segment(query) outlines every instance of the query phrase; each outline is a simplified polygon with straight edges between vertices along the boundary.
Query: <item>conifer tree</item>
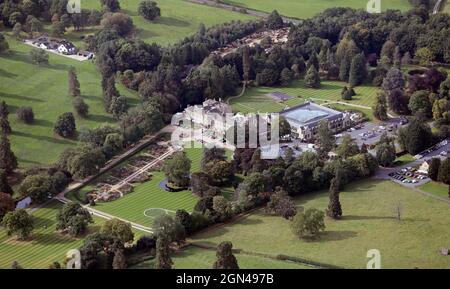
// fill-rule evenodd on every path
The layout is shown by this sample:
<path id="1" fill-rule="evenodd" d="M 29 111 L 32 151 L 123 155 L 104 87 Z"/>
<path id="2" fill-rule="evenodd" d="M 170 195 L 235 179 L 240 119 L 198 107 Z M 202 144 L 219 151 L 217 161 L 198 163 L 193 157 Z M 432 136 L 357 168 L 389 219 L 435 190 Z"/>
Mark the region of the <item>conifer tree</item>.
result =
<path id="1" fill-rule="evenodd" d="M 365 78 L 367 73 L 366 68 L 366 59 L 363 53 L 361 53 L 353 57 L 350 68 L 349 77 L 349 83 L 351 87 L 354 87 L 359 85 L 362 84 Z"/>
<path id="2" fill-rule="evenodd" d="M 308 70 L 306 75 L 305 76 L 305 84 L 307 87 L 314 88 L 320 88 L 321 82 L 319 74 L 317 70 L 313 64 Z"/>
<path id="3" fill-rule="evenodd" d="M 165 234 L 159 234 L 157 238 L 156 247 L 156 256 L 155 269 L 171 269 L 173 264 L 172 260 L 170 256 L 169 240 Z"/>
<path id="4" fill-rule="evenodd" d="M 76 69 L 72 66 L 71 66 L 68 71 L 69 89 L 69 94 L 74 97 L 77 97 L 81 95 L 80 88 L 80 84 L 78 80 L 77 75 Z"/>
<path id="5" fill-rule="evenodd" d="M 340 191 L 339 190 L 339 185 L 340 181 L 338 175 L 340 174 L 336 173 L 336 177 L 331 180 L 329 192 L 329 203 L 328 208 L 326 212 L 329 217 L 333 219 L 340 219 L 342 216 L 342 210 L 339 198 Z"/>
<path id="6" fill-rule="evenodd" d="M 6 134 L 1 134 L 0 141 L 0 169 L 4 170 L 6 174 L 12 173 L 18 166 L 17 159 L 12 150 L 11 149 L 10 143 L 8 139 Z"/>
<path id="7" fill-rule="evenodd" d="M 7 105 L 4 100 L 0 104 L 0 133 L 5 134 L 10 134 L 12 130 L 11 129 L 8 119 L 9 112 L 8 109 Z"/>
<path id="8" fill-rule="evenodd" d="M 8 182 L 7 177 L 6 171 L 4 169 L 0 169 L 0 193 L 5 193 L 11 195 L 13 194 L 13 191 L 11 187 Z"/>

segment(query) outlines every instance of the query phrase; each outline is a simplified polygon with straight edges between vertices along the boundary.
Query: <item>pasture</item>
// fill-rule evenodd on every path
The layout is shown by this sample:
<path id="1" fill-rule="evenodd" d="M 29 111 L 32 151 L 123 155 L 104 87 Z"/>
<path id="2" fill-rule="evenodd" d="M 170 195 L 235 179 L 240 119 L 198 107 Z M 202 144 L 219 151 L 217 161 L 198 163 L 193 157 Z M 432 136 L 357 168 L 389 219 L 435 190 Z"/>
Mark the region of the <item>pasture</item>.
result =
<path id="1" fill-rule="evenodd" d="M 10 137 L 12 148 L 18 158 L 20 167 L 28 167 L 39 164 L 48 164 L 54 162 L 62 151 L 76 145 L 76 141 L 59 137 L 53 133 L 53 127 L 59 115 L 65 112 L 73 112 L 72 102 L 73 98 L 68 95 L 68 80 L 67 71 L 70 66 L 74 66 L 77 70 L 83 99 L 89 106 L 89 115 L 87 119 L 76 118 L 77 131 L 87 128 L 96 127 L 104 123 L 114 123 L 113 119 L 105 112 L 102 99 L 100 76 L 94 64 L 89 61 L 81 62 L 75 61 L 65 57 L 49 53 L 49 65 L 39 66 L 33 64 L 29 56 L 31 47 L 8 37 L 11 53 L 0 56 L 0 101 L 5 101 L 8 105 L 10 113 L 9 118 L 13 131 Z M 30 125 L 19 122 L 15 114 L 17 109 L 22 106 L 31 106 L 35 116 L 35 123 Z M 136 95 L 118 84 L 118 88 L 122 94 L 128 97 L 130 103 L 137 103 Z"/>
<path id="2" fill-rule="evenodd" d="M 432 181 L 431 181 L 419 187 L 419 189 L 423 191 L 434 195 L 443 198 L 448 199 L 449 197 L 449 187 L 443 183 Z"/>
<path id="3" fill-rule="evenodd" d="M 10 268 L 12 261 L 18 261 L 20 265 L 27 269 L 46 268 L 52 263 L 56 261 L 62 263 L 65 259 L 65 255 L 69 250 L 78 248 L 82 243 L 82 237 L 77 239 L 62 235 L 56 232 L 56 215 L 62 204 L 57 201 L 52 201 L 50 204 L 36 211 L 33 215 L 35 219 L 35 228 L 32 234 L 32 239 L 29 241 L 19 241 L 12 237 L 7 236 L 5 229 L 0 227 L 0 268 Z M 97 231 L 105 220 L 94 217 L 94 223 L 89 226 L 90 233 Z"/>
<path id="4" fill-rule="evenodd" d="M 425 196 L 390 181 L 365 180 L 348 185 L 341 193 L 341 201 L 343 212 L 343 220 L 336 221 L 326 218 L 326 229 L 318 238 L 309 240 L 299 239 L 293 235 L 289 227 L 289 222 L 280 217 L 266 215 L 261 209 L 246 218 L 196 235 L 192 238 L 193 242 L 204 243 L 211 245 L 217 244 L 224 240 L 231 241 L 236 249 L 241 249 L 252 252 L 275 255 L 283 254 L 347 268 L 365 268 L 368 260 L 366 256 L 368 249 L 378 249 L 381 253 L 381 268 L 450 268 L 450 259 L 437 253 L 441 247 L 449 247 L 450 231 L 450 212 L 448 204 Z M 327 209 L 329 198 L 327 190 L 302 196 L 296 199 L 297 205 L 308 208 Z M 398 206 L 402 214 L 400 222 L 396 217 Z"/>
<path id="5" fill-rule="evenodd" d="M 163 46 L 172 44 L 196 32 L 201 22 L 207 27 L 235 20 L 245 20 L 256 19 L 252 16 L 211 7 L 195 4 L 182 0 L 172 0 L 156 1 L 161 10 L 161 16 L 152 22 L 145 19 L 138 14 L 138 7 L 141 0 L 128 0 L 120 2 L 122 11 L 131 17 L 136 28 L 136 37 L 141 39 L 149 43 L 155 42 Z M 81 0 L 82 8 L 91 9 L 101 9 L 100 5 L 100 1 L 95 1 Z M 83 33 L 72 32 L 72 38 L 79 38 Z M 95 32 L 95 28 L 89 31 L 86 32 Z"/>
<path id="6" fill-rule="evenodd" d="M 281 14 L 285 16 L 302 19 L 310 18 L 319 13 L 329 8 L 338 7 L 348 7 L 358 9 L 366 9 L 367 3 L 369 1 L 353 0 L 300 0 L 302 1 L 294 0 L 281 0 L 283 1 L 275 0 L 224 0 L 225 3 L 241 7 L 262 11 L 269 13 L 276 9 Z M 388 9 L 396 9 L 405 11 L 411 8 L 411 6 L 408 0 L 393 0 L 389 1 L 381 1 L 381 9 L 384 11 Z"/>
<path id="7" fill-rule="evenodd" d="M 318 89 L 306 88 L 303 80 L 298 80 L 288 87 L 255 87 L 248 89 L 242 97 L 233 99 L 229 102 L 232 106 L 233 110 L 245 113 L 268 112 L 279 112 L 285 108 L 298 105 L 308 100 L 315 102 L 320 102 L 324 104 L 326 102 L 340 102 L 371 108 L 375 102 L 375 99 L 378 88 L 371 85 L 362 85 L 355 88 L 356 96 L 350 101 L 344 101 L 341 97 L 341 92 L 344 86 L 349 86 L 346 83 L 338 81 L 322 81 L 322 86 Z M 266 95 L 273 92 L 282 92 L 294 97 L 284 102 L 278 102 Z M 349 109 L 355 108 L 348 105 Z"/>

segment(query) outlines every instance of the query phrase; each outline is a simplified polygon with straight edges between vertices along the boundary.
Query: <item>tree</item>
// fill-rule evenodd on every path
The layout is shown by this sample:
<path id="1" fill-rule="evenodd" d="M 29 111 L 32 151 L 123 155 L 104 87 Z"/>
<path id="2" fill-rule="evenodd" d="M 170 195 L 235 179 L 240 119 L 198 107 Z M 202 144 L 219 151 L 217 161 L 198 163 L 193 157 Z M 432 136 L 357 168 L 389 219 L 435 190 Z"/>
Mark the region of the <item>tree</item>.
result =
<path id="1" fill-rule="evenodd" d="M 419 62 L 420 65 L 425 66 L 429 66 L 434 57 L 431 51 L 426 47 L 424 47 L 417 50 L 415 56 L 415 60 Z"/>
<path id="2" fill-rule="evenodd" d="M 15 203 L 10 194 L 6 193 L 0 191 L 0 224 L 2 221 L 4 216 L 9 212 L 13 211 L 15 208 Z"/>
<path id="3" fill-rule="evenodd" d="M 185 228 L 175 219 L 169 215 L 165 214 L 167 215 L 162 215 L 156 218 L 153 223 L 153 226 L 156 230 L 157 236 L 163 235 L 167 238 L 169 242 L 176 242 L 179 244 L 185 240 L 186 236 Z"/>
<path id="4" fill-rule="evenodd" d="M 100 232 L 101 233 L 119 240 L 123 243 L 127 243 L 132 242 L 134 238 L 134 234 L 131 227 L 131 224 L 120 220 L 118 219 L 113 219 L 106 221 L 102 226 Z"/>
<path id="5" fill-rule="evenodd" d="M 384 133 L 381 137 L 379 141 L 376 146 L 376 157 L 379 164 L 380 165 L 384 167 L 388 167 L 392 165 L 394 162 L 396 158 L 396 151 L 395 147 L 394 140 L 389 137 L 388 137 L 386 133 Z"/>
<path id="6" fill-rule="evenodd" d="M 319 122 L 319 123 L 317 131 L 317 141 L 319 145 L 319 148 L 318 153 L 323 157 L 324 157 L 332 150 L 335 145 L 335 138 L 333 133 L 329 127 L 329 124 L 327 120 L 323 120 Z"/>
<path id="7" fill-rule="evenodd" d="M 419 153 L 429 147 L 432 143 L 434 138 L 430 128 L 428 124 L 421 121 L 413 117 L 410 122 L 406 127 L 402 127 L 398 133 L 398 140 L 402 148 L 409 152 L 410 154 L 415 155 Z"/>
<path id="8" fill-rule="evenodd" d="M 3 102 L 0 102 L 0 133 L 3 134 L 10 134 L 12 131 L 11 127 L 8 120 L 9 112 L 8 107 L 5 101 L 1 101 Z"/>
<path id="9" fill-rule="evenodd" d="M 248 82 L 250 78 L 251 62 L 249 52 L 249 48 L 248 46 L 244 46 L 242 50 L 242 58 L 243 74 L 243 78 L 245 83 L 249 83 Z"/>
<path id="10" fill-rule="evenodd" d="M 306 75 L 305 76 L 305 83 L 306 87 L 313 88 L 320 88 L 321 84 L 321 82 L 320 77 L 318 72 L 314 66 L 311 66 L 308 70 Z"/>
<path id="11" fill-rule="evenodd" d="M 336 152 L 341 158 L 345 159 L 352 156 L 357 155 L 360 151 L 358 145 L 355 143 L 350 135 L 346 134 L 347 135 L 344 135 L 341 142 L 338 146 L 336 150 Z"/>
<path id="12" fill-rule="evenodd" d="M 68 156 L 66 164 L 66 169 L 71 173 L 73 178 L 77 180 L 82 179 L 94 174 L 98 173 L 101 168 L 106 162 L 105 156 L 101 148 L 94 148 L 90 146 L 86 145 L 79 148 Z"/>
<path id="13" fill-rule="evenodd" d="M 384 121 L 388 119 L 387 110 L 387 105 L 386 94 L 383 92 L 378 92 L 377 94 L 376 103 L 373 109 L 373 116 L 382 121 Z"/>
<path id="14" fill-rule="evenodd" d="M 69 95 L 70 95 L 74 97 L 78 97 L 81 95 L 80 88 L 80 84 L 77 77 L 77 73 L 75 67 L 71 66 L 68 71 L 69 91 Z"/>
<path id="15" fill-rule="evenodd" d="M 133 32 L 134 28 L 134 25 L 132 20 L 130 16 L 127 15 L 122 13 L 117 12 L 110 14 L 106 14 L 102 20 L 101 23 L 104 29 L 108 30 L 112 30 L 116 31 L 119 36 L 125 37 L 129 35 Z"/>
<path id="16" fill-rule="evenodd" d="M 338 174 L 336 174 L 336 177 L 331 180 L 329 192 L 329 203 L 328 208 L 326 212 L 329 217 L 333 219 L 340 219 L 342 216 L 342 210 L 339 198 L 340 190 L 339 185 L 340 187 L 340 180 Z"/>
<path id="17" fill-rule="evenodd" d="M 11 187 L 8 182 L 6 171 L 4 169 L 0 169 L 0 191 L 1 193 L 5 193 L 11 195 L 13 195 L 13 191 Z"/>
<path id="18" fill-rule="evenodd" d="M 151 21 L 155 19 L 160 16 L 161 16 L 161 12 L 159 7 L 158 7 L 156 2 L 148 0 L 144 1 L 142 1 L 139 5 L 138 10 L 139 14 L 145 18 L 146 19 Z"/>
<path id="19" fill-rule="evenodd" d="M 112 113 L 115 119 L 120 119 L 127 111 L 129 107 L 126 97 L 122 96 L 117 97 L 112 99 L 109 111 Z"/>
<path id="20" fill-rule="evenodd" d="M 119 0 L 100 0 L 101 4 L 107 11 L 111 12 L 115 12 L 120 10 L 121 8 Z"/>
<path id="21" fill-rule="evenodd" d="M 156 254 L 155 269 L 171 269 L 173 264 L 172 260 L 170 256 L 169 239 L 163 234 L 159 235 L 158 234 L 156 245 Z"/>
<path id="22" fill-rule="evenodd" d="M 6 39 L 2 33 L 0 33 L 0 54 L 2 54 L 8 51 L 9 49 L 9 45 Z"/>
<path id="23" fill-rule="evenodd" d="M 393 63 L 396 45 L 393 41 L 389 40 L 387 40 L 384 44 L 381 51 L 380 57 L 386 59 L 383 64 L 387 65 L 391 65 Z"/>
<path id="24" fill-rule="evenodd" d="M 420 90 L 422 91 L 417 91 L 411 95 L 408 107 L 412 112 L 414 114 L 420 113 L 420 115 L 430 118 L 432 117 L 432 105 L 429 99 L 429 93 L 424 90 Z"/>
<path id="25" fill-rule="evenodd" d="M 387 93 L 391 93 L 393 91 L 397 89 L 403 90 L 405 85 L 405 81 L 403 75 L 403 74 L 399 69 L 395 68 L 391 68 L 386 75 L 383 81 L 382 86 L 383 90 Z"/>
<path id="26" fill-rule="evenodd" d="M 189 214 L 186 210 L 180 209 L 176 211 L 176 216 L 175 218 L 185 229 L 186 234 L 189 235 L 194 232 L 194 224 L 193 219 L 190 213 Z"/>
<path id="27" fill-rule="evenodd" d="M 41 49 L 33 49 L 31 50 L 30 51 L 30 56 L 32 61 L 36 64 L 40 66 L 41 65 L 48 64 L 49 60 L 49 56 L 47 52 L 45 50 Z"/>
<path id="28" fill-rule="evenodd" d="M 446 112 L 447 113 L 448 112 L 449 104 L 448 100 L 444 98 L 445 99 L 438 99 L 434 101 L 432 109 L 433 119 L 436 121 L 443 118 Z"/>
<path id="29" fill-rule="evenodd" d="M 93 222 L 92 216 L 88 210 L 82 207 L 79 203 L 70 202 L 65 204 L 64 204 L 57 214 L 56 219 L 57 222 L 56 229 L 66 232 L 71 236 L 75 237 L 80 235 L 86 232 L 88 225 Z"/>
<path id="30" fill-rule="evenodd" d="M 114 254 L 114 257 L 112 265 L 113 269 L 125 269 L 127 268 L 126 259 L 122 249 L 117 249 Z"/>
<path id="31" fill-rule="evenodd" d="M 215 261 L 213 265 L 213 269 L 239 269 L 239 268 L 236 257 L 233 255 L 232 248 L 233 247 L 231 242 L 223 242 L 218 245 L 216 253 L 217 260 Z"/>
<path id="32" fill-rule="evenodd" d="M 388 98 L 389 108 L 396 113 L 404 115 L 405 114 L 409 114 L 408 102 L 409 100 L 407 96 L 405 96 L 403 90 L 399 89 L 395 89 L 389 93 Z"/>
<path id="33" fill-rule="evenodd" d="M 270 200 L 266 206 L 266 210 L 270 213 L 281 216 L 286 219 L 291 219 L 297 213 L 295 201 L 287 194 L 287 192 L 280 188 L 280 189 L 270 196 Z"/>
<path id="34" fill-rule="evenodd" d="M 441 162 L 440 158 L 432 158 L 429 162 L 428 176 L 431 180 L 436 181 L 438 180 L 439 172 L 441 164 Z"/>
<path id="35" fill-rule="evenodd" d="M 450 158 L 448 158 L 443 161 L 442 161 L 441 165 L 439 169 L 438 178 L 439 181 L 444 183 L 448 185 L 450 185 Z"/>
<path id="36" fill-rule="evenodd" d="M 185 152 L 176 152 L 170 159 L 165 162 L 162 169 L 166 176 L 169 184 L 178 187 L 187 187 L 189 184 L 189 177 L 191 166 L 191 160 L 186 156 Z"/>
<path id="37" fill-rule="evenodd" d="M 323 212 L 313 208 L 305 210 L 304 212 L 299 210 L 291 222 L 290 226 L 292 231 L 297 237 L 302 238 L 311 236 L 315 236 L 321 231 L 325 230 L 324 218 L 324 214 Z"/>
<path id="38" fill-rule="evenodd" d="M 8 174 L 12 173 L 18 166 L 17 158 L 16 157 L 11 149 L 10 143 L 8 139 L 7 135 L 6 135 L 2 133 L 0 137 L 0 169 L 5 171 L 7 175 Z"/>
<path id="39" fill-rule="evenodd" d="M 19 107 L 16 112 L 17 118 L 20 121 L 27 124 L 32 124 L 34 121 L 34 113 L 32 108 L 31 107 L 27 107 L 24 106 L 20 107 Z"/>
<path id="40" fill-rule="evenodd" d="M 281 72 L 280 77 L 280 81 L 283 86 L 287 86 L 293 81 L 294 77 L 294 73 L 288 68 L 284 68 Z"/>
<path id="41" fill-rule="evenodd" d="M 217 161 L 215 162 L 209 162 L 205 169 L 205 171 L 212 179 L 215 185 L 222 185 L 229 184 L 232 180 L 234 177 L 234 172 L 232 164 L 226 161 Z"/>
<path id="42" fill-rule="evenodd" d="M 74 98 L 72 103 L 75 111 L 79 117 L 85 118 L 88 116 L 89 112 L 89 106 L 86 104 L 81 96 L 79 96 Z"/>
<path id="43" fill-rule="evenodd" d="M 227 160 L 226 153 L 225 155 L 225 150 L 222 148 L 214 147 L 210 149 L 206 148 L 203 150 L 203 154 L 201 162 L 201 166 L 202 170 L 206 170 L 208 165 L 212 162 L 225 161 Z"/>
<path id="44" fill-rule="evenodd" d="M 72 113 L 70 112 L 66 112 L 59 116 L 57 121 L 54 127 L 54 132 L 62 137 L 67 138 L 74 137 L 76 132 L 76 128 L 75 119 Z"/>
<path id="45" fill-rule="evenodd" d="M 284 26 L 284 22 L 282 18 L 279 14 L 277 10 L 275 10 L 271 12 L 266 21 L 266 25 L 269 29 L 274 30 L 282 28 Z"/>
<path id="46" fill-rule="evenodd" d="M 34 228 L 34 221 L 31 215 L 30 215 L 23 209 L 19 209 L 12 212 L 8 212 L 3 218 L 2 224 L 6 228 L 8 236 L 15 234 L 21 240 L 25 240 L 29 238 Z"/>
<path id="47" fill-rule="evenodd" d="M 363 53 L 361 53 L 353 57 L 351 64 L 349 75 L 349 83 L 351 87 L 354 87 L 359 85 L 362 84 L 367 74 L 366 63 L 366 59 Z"/>

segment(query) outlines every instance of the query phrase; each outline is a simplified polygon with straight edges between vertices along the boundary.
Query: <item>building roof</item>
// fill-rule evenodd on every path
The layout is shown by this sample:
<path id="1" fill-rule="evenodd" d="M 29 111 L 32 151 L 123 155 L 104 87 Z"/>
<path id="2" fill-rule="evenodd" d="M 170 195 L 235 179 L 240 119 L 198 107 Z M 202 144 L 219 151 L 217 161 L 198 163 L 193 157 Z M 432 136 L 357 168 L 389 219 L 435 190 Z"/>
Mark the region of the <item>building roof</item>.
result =
<path id="1" fill-rule="evenodd" d="M 322 120 L 334 121 L 343 117 L 343 113 L 323 106 L 317 104 L 312 102 L 306 102 L 306 103 L 284 110 L 280 114 L 285 117 L 288 122 L 292 125 L 296 126 L 315 127 Z"/>

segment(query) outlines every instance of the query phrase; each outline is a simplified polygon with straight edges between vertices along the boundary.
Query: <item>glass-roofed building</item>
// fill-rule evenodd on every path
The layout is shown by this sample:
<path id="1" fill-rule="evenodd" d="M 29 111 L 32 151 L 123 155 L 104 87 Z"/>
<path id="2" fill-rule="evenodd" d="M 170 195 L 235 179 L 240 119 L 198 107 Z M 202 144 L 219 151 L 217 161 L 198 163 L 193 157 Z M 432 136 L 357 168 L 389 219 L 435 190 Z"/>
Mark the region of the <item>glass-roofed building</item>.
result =
<path id="1" fill-rule="evenodd" d="M 317 133 L 317 129 L 320 121 L 324 120 L 328 121 L 330 129 L 334 132 L 337 132 L 348 128 L 351 124 L 350 114 L 334 110 L 317 104 L 312 102 L 307 102 L 305 103 L 285 110 L 279 113 L 281 116 L 285 117 L 290 124 L 293 130 L 302 141 L 313 141 Z"/>

